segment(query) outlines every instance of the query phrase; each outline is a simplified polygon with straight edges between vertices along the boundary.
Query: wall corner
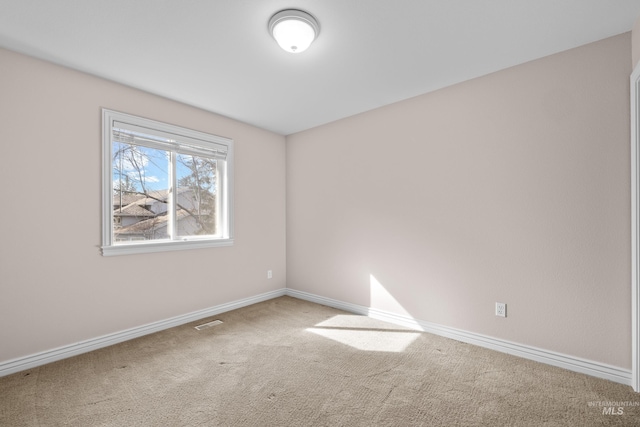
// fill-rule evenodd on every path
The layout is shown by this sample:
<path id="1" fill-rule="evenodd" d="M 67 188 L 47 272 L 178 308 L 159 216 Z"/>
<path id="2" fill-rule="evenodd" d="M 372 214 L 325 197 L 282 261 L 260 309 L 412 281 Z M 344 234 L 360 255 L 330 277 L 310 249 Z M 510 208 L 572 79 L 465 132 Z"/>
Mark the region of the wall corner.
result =
<path id="1" fill-rule="evenodd" d="M 636 67 L 640 61 L 640 15 L 636 20 L 632 29 L 632 70 Z"/>

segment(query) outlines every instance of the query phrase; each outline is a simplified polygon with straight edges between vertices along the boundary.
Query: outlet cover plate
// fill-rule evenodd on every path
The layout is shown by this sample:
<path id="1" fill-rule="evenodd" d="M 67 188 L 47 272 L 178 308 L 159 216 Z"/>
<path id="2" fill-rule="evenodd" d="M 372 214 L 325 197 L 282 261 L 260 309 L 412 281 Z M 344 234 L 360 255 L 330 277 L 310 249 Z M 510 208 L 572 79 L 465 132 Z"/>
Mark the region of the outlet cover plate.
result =
<path id="1" fill-rule="evenodd" d="M 496 302 L 495 311 L 495 315 L 501 317 L 507 317 L 507 310 L 506 303 L 502 303 Z"/>

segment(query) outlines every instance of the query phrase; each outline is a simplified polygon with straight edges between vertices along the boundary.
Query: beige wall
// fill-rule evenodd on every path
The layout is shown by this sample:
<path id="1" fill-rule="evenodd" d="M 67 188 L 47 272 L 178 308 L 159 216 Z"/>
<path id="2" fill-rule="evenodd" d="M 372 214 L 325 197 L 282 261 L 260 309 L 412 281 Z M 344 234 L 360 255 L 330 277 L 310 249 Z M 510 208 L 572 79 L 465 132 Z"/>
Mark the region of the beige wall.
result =
<path id="1" fill-rule="evenodd" d="M 631 34 L 625 34 L 287 137 L 285 167 L 285 138 L 220 116 L 78 72 L 0 49 L 0 136 L 4 159 L 0 172 L 4 188 L 0 230 L 0 362 L 285 287 L 409 315 L 424 320 L 630 369 L 629 94 Z M 100 110 L 101 106 L 232 138 L 236 144 L 236 243 L 233 247 L 107 258 L 100 256 Z M 494 301 L 507 302 L 509 317 L 501 320 L 493 315 Z M 638 23 L 633 33 L 633 63 L 640 57 Z M 274 269 L 274 279 L 266 280 L 266 269 Z M 285 213 L 285 170 L 288 207 Z"/>
<path id="2" fill-rule="evenodd" d="M 0 362 L 176 316 L 285 287 L 285 137 L 101 79 L 0 49 L 0 142 L 2 146 L 0 232 Z M 98 253 L 101 242 L 101 106 L 235 139 L 235 246 L 229 247 L 129 256 L 103 257 Z M 267 269 L 274 270 L 274 279 L 266 280 Z"/>
<path id="3" fill-rule="evenodd" d="M 630 236 L 629 87 L 631 36 L 627 33 L 287 137 L 287 287 L 356 304 L 392 311 L 427 321 L 630 369 Z M 508 318 L 494 316 L 495 301 L 508 303 Z"/>

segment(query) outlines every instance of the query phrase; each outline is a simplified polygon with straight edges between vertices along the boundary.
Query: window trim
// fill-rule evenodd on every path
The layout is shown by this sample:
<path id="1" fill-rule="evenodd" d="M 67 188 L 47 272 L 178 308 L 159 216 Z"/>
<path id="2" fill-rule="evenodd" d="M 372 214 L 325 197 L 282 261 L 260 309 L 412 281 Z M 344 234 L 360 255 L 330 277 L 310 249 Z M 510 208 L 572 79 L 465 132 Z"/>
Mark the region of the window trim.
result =
<path id="1" fill-rule="evenodd" d="M 178 126 L 136 116 L 103 108 L 102 113 L 102 239 L 101 252 L 103 256 L 123 255 L 215 247 L 230 246 L 234 244 L 234 222 L 233 183 L 234 145 L 231 139 Z M 132 243 L 116 244 L 113 239 L 113 188 L 112 167 L 113 127 L 115 122 L 122 122 L 136 126 L 140 126 L 166 133 L 183 136 L 190 141 L 203 141 L 203 145 L 207 144 L 222 145 L 226 147 L 227 151 L 225 166 L 225 178 L 218 190 L 218 203 L 226 202 L 227 208 L 221 211 L 222 224 L 226 224 L 226 235 L 222 238 L 213 239 L 206 237 L 192 237 L 187 240 L 176 240 L 148 241 Z"/>

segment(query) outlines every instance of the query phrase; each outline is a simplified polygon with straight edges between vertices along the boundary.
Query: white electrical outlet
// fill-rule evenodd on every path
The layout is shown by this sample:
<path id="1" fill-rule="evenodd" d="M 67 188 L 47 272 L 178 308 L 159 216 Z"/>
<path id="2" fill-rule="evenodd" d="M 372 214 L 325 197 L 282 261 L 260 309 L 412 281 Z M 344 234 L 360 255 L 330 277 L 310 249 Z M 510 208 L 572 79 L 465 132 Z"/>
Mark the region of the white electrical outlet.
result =
<path id="1" fill-rule="evenodd" d="M 268 279 L 272 279 L 273 275 L 272 270 L 268 270 L 267 273 L 267 277 Z"/>
<path id="2" fill-rule="evenodd" d="M 507 311 L 506 303 L 502 303 L 496 302 L 495 309 L 495 315 L 498 316 L 503 317 L 507 317 L 506 309 Z"/>

